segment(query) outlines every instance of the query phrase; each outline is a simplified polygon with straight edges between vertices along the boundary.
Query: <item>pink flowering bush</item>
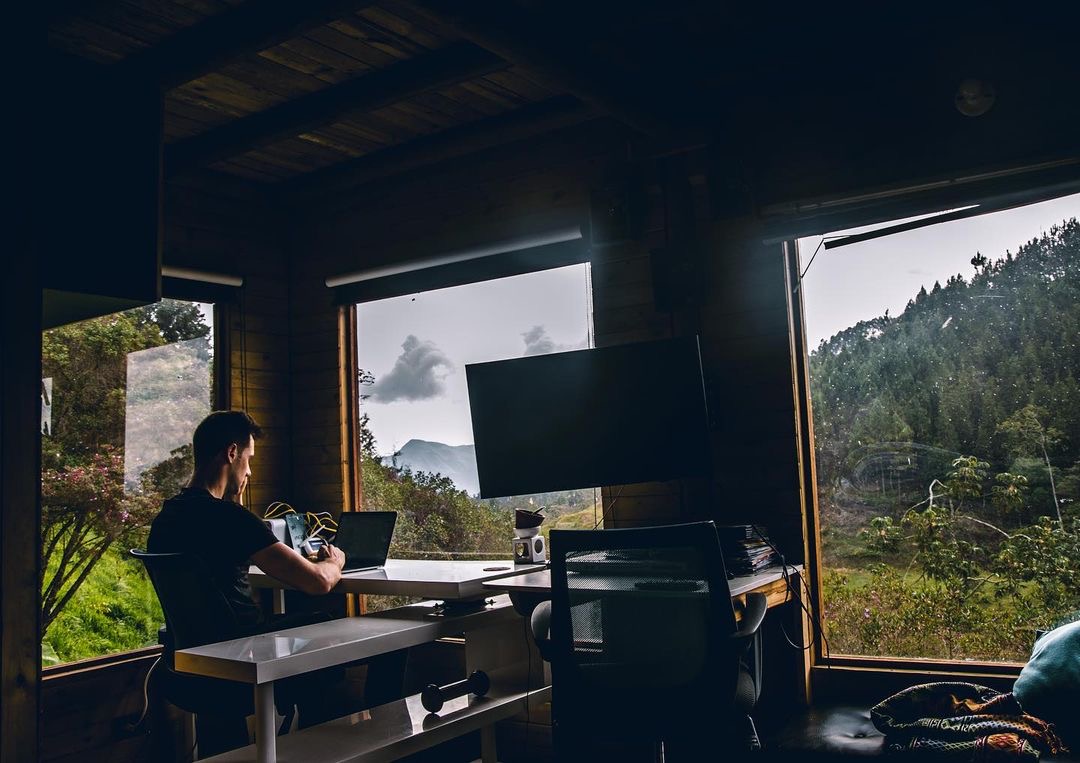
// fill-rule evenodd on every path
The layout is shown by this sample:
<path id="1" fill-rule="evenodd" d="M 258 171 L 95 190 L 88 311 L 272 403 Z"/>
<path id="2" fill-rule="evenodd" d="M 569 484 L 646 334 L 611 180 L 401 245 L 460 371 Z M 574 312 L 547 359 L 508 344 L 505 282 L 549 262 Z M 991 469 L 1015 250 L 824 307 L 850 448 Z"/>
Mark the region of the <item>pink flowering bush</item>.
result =
<path id="1" fill-rule="evenodd" d="M 155 494 L 124 492 L 124 456 L 111 446 L 103 446 L 99 452 L 90 456 L 86 463 L 44 469 L 42 475 L 42 540 L 44 576 L 42 591 L 42 627 L 46 630 L 108 549 L 115 541 L 132 537 L 133 533 L 149 523 L 160 505 L 161 497 Z"/>

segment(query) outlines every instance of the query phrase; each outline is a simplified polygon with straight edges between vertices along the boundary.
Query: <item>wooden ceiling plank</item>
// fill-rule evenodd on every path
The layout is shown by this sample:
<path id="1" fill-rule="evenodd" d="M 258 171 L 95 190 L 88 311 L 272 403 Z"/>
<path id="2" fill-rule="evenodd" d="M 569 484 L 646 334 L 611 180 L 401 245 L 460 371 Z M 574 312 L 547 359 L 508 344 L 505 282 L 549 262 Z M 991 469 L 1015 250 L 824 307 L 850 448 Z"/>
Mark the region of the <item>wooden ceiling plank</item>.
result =
<path id="1" fill-rule="evenodd" d="M 418 123 L 428 127 L 423 130 L 424 134 L 435 131 L 446 129 L 461 122 L 461 120 L 456 120 L 441 112 L 428 108 L 413 99 L 395 103 L 391 108 L 400 113 L 405 113 L 410 117 L 416 119 Z"/>
<path id="2" fill-rule="evenodd" d="M 302 34 L 312 28 L 361 9 L 371 3 L 364 0 L 308 0 L 302 3 L 291 0 L 264 0 L 260 2 L 248 2 L 217 14 L 198 24 L 180 31 L 151 48 L 127 58 L 121 65 L 129 69 L 132 74 L 150 73 L 164 88 L 171 89 L 223 67 L 231 60 L 265 50 Z"/>
<path id="3" fill-rule="evenodd" d="M 556 92 L 567 92 L 637 130 L 649 135 L 669 134 L 673 127 L 632 98 L 633 90 L 619 75 L 592 58 L 579 46 L 565 44 L 565 36 L 545 27 L 537 15 L 528 20 L 513 6 L 500 0 L 475 0 L 466 4 L 456 0 L 404 0 L 400 4 L 507 60 L 531 70 Z"/>
<path id="4" fill-rule="evenodd" d="M 516 67 L 492 74 L 485 79 L 496 83 L 507 89 L 520 94 L 531 100 L 542 100 L 557 95 L 548 88 L 541 84 L 536 83 L 522 76 L 520 67 Z"/>
<path id="5" fill-rule="evenodd" d="M 354 159 L 364 155 L 369 152 L 360 149 L 353 145 L 336 140 L 327 136 L 321 132 L 315 133 L 306 133 L 297 137 L 307 144 L 322 147 L 333 151 L 336 158 L 331 162 L 325 162 L 329 165 L 345 159 Z"/>
<path id="6" fill-rule="evenodd" d="M 243 155 L 253 162 L 257 162 L 293 175 L 311 172 L 315 168 L 308 162 L 285 156 L 283 152 L 268 149 L 250 152 Z"/>
<path id="7" fill-rule="evenodd" d="M 403 111 L 398 108 L 396 103 L 371 112 L 372 115 L 387 122 L 397 125 L 409 134 L 409 140 L 438 130 L 439 126 L 408 111 Z"/>
<path id="8" fill-rule="evenodd" d="M 343 153 L 348 153 L 355 157 L 363 155 L 380 149 L 383 145 L 373 141 L 364 139 L 354 131 L 341 129 L 340 123 L 322 126 L 319 130 L 302 134 L 299 138 L 336 147 Z"/>
<path id="9" fill-rule="evenodd" d="M 391 134 L 367 123 L 360 124 L 354 118 L 337 122 L 322 129 L 330 128 L 353 136 L 353 140 L 371 142 L 375 147 L 371 150 L 376 150 L 394 145 L 397 141 L 393 138 Z"/>
<path id="10" fill-rule="evenodd" d="M 287 100 L 326 88 L 326 83 L 316 78 L 300 73 L 293 69 L 261 56 L 253 56 L 233 62 L 219 73 L 240 80 L 249 81 L 270 92 L 276 92 Z"/>
<path id="11" fill-rule="evenodd" d="M 318 141 L 305 139 L 297 136 L 264 148 L 264 153 L 287 157 L 296 162 L 308 166 L 308 171 L 317 166 L 321 167 L 341 162 L 350 156 L 349 151 L 336 148 L 328 142 L 322 143 Z"/>
<path id="12" fill-rule="evenodd" d="M 521 99 L 510 95 L 504 91 L 500 92 L 492 88 L 490 84 L 481 79 L 468 82 L 462 83 L 462 87 L 479 96 L 495 103 L 500 106 L 503 111 L 514 108 L 520 104 Z"/>
<path id="13" fill-rule="evenodd" d="M 446 34 L 446 29 L 441 29 L 426 18 L 415 13 L 412 9 L 402 5 L 394 0 L 383 0 L 379 5 L 363 10 L 360 15 L 401 36 L 429 47 L 440 47 L 452 41 L 459 41 L 461 37 L 455 34 Z"/>
<path id="14" fill-rule="evenodd" d="M 291 175 L 284 171 L 280 171 L 275 168 L 268 168 L 263 164 L 256 161 L 238 157 L 226 162 L 218 163 L 210 167 L 212 169 L 263 182 L 267 184 L 273 184 Z"/>
<path id="15" fill-rule="evenodd" d="M 494 55 L 465 42 L 346 82 L 278 105 L 169 147 L 166 156 L 167 174 L 221 159 L 232 153 L 239 153 L 333 122 L 354 111 L 374 111 L 396 101 L 495 71 L 506 64 Z"/>
<path id="16" fill-rule="evenodd" d="M 350 34 L 342 29 L 349 29 L 348 25 L 335 26 L 327 25 L 311 31 L 305 36 L 331 49 L 352 57 L 375 69 L 384 68 L 402 60 L 408 59 L 424 52 L 423 47 L 413 51 L 396 50 L 396 55 L 392 55 L 372 46 L 358 34 Z"/>
<path id="17" fill-rule="evenodd" d="M 354 25 L 368 44 L 392 55 L 397 49 L 415 55 L 423 51 L 443 47 L 450 42 L 425 34 L 424 30 L 411 25 L 405 25 L 406 32 L 401 32 L 401 26 L 392 17 L 378 13 L 378 8 L 369 8 L 353 17 Z"/>
<path id="18" fill-rule="evenodd" d="M 459 84 L 438 91 L 446 98 L 467 105 L 472 109 L 487 117 L 502 113 L 505 109 Z"/>
<path id="19" fill-rule="evenodd" d="M 252 83 L 215 73 L 205 76 L 181 89 L 174 90 L 170 95 L 179 99 L 224 105 L 228 106 L 234 112 L 234 116 L 244 116 L 264 111 L 287 100 L 284 96 L 260 89 Z"/>
<path id="20" fill-rule="evenodd" d="M 438 112 L 445 114 L 456 123 L 461 123 L 481 118 L 487 114 L 487 112 L 474 108 L 471 104 L 447 97 L 442 91 L 432 91 L 432 92 L 417 94 L 412 100 Z"/>
<path id="21" fill-rule="evenodd" d="M 306 37 L 300 37 L 281 44 L 283 47 L 317 62 L 327 67 L 337 75 L 346 79 L 354 77 L 359 74 L 372 71 L 373 67 L 364 61 L 332 49 Z"/>
<path id="22" fill-rule="evenodd" d="M 334 75 L 332 69 L 324 64 L 283 45 L 278 45 L 258 53 L 259 57 L 308 76 L 316 78 L 325 83 L 328 76 L 332 79 Z"/>
<path id="23" fill-rule="evenodd" d="M 510 86 L 508 86 L 514 83 L 509 83 L 489 75 L 479 80 L 478 84 L 492 91 L 512 100 L 517 103 L 522 103 L 541 99 L 533 99 Z"/>
<path id="24" fill-rule="evenodd" d="M 337 193 L 386 177 L 430 164 L 519 140 L 594 118 L 595 111 L 570 96 L 559 96 L 543 102 L 529 105 L 506 114 L 457 127 L 417 139 L 407 144 L 396 146 L 301 177 L 289 182 L 286 188 L 300 199 L 325 199 Z"/>
<path id="25" fill-rule="evenodd" d="M 175 115 L 192 122 L 203 124 L 200 132 L 210 129 L 228 121 L 228 117 L 212 109 L 176 98 L 171 95 L 164 100 L 164 107 L 166 115 L 166 122 Z"/>

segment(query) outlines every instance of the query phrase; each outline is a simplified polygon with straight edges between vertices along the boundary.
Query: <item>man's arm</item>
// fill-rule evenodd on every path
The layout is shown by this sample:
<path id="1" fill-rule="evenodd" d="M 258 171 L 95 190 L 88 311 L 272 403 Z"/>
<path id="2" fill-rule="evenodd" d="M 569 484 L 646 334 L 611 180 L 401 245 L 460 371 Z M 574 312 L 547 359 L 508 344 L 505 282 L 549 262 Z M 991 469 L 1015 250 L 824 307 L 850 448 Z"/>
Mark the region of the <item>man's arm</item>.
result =
<path id="1" fill-rule="evenodd" d="M 320 595 L 328 593 L 340 579 L 345 560 L 343 552 L 331 545 L 326 546 L 326 558 L 314 563 L 279 541 L 253 554 L 251 559 L 262 571 L 287 585 L 310 595 Z"/>

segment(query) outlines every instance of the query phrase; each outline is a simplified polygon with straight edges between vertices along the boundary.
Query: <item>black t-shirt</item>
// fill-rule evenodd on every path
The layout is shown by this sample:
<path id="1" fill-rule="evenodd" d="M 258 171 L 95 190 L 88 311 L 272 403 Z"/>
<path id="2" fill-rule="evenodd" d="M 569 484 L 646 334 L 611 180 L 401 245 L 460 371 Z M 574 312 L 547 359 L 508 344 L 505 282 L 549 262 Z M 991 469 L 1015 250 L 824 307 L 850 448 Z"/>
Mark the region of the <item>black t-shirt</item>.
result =
<path id="1" fill-rule="evenodd" d="M 240 505 L 213 497 L 207 490 L 200 488 L 184 488 L 178 495 L 165 501 L 161 511 L 152 523 L 146 549 L 152 553 L 183 552 L 199 556 L 214 584 L 231 605 L 242 628 L 249 628 L 262 623 L 262 615 L 252 598 L 248 574 L 251 555 L 275 543 L 277 539 L 261 519 Z"/>

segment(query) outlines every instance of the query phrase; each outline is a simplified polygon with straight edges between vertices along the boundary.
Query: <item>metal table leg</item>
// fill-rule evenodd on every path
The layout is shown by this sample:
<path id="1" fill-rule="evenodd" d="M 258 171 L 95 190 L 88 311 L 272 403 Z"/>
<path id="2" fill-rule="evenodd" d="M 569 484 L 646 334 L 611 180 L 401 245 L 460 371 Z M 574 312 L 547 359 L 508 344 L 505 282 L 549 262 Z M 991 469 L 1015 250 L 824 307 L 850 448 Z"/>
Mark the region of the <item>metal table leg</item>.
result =
<path id="1" fill-rule="evenodd" d="M 276 763 L 276 711 L 274 699 L 274 682 L 254 685 L 256 760 L 260 763 Z"/>

